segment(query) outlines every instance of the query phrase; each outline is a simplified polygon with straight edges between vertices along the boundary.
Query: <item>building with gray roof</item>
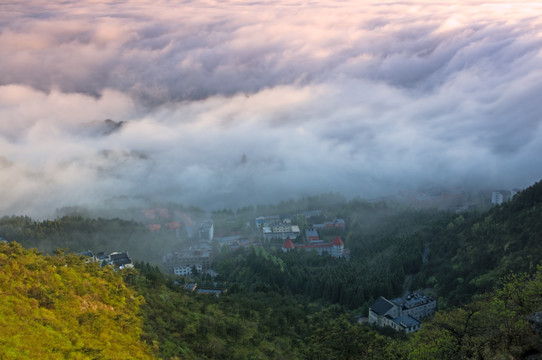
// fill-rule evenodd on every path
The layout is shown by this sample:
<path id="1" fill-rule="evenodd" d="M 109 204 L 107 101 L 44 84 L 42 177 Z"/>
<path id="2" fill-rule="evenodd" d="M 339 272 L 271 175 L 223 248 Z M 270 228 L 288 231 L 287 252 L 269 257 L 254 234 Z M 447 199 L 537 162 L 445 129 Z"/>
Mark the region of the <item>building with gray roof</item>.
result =
<path id="1" fill-rule="evenodd" d="M 369 323 L 382 327 L 388 326 L 398 331 L 413 332 L 419 330 L 421 326 L 421 320 L 426 317 L 432 315 L 436 310 L 436 300 L 419 292 L 400 298 L 389 300 L 381 296 L 376 299 L 369 309 L 369 314 L 368 319 Z"/>

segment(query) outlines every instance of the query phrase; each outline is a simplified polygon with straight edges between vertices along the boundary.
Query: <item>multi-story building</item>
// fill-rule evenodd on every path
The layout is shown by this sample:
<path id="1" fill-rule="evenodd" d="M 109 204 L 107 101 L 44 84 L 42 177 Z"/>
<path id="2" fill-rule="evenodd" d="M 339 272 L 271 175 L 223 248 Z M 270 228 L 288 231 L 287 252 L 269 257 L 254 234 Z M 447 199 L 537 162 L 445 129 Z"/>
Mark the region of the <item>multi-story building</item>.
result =
<path id="1" fill-rule="evenodd" d="M 199 239 L 203 241 L 207 241 L 211 242 L 213 240 L 214 236 L 214 224 L 212 220 L 206 220 L 201 223 L 198 231 Z"/>
<path id="2" fill-rule="evenodd" d="M 368 319 L 370 324 L 374 324 L 381 327 L 388 326 L 398 331 L 413 332 L 419 330 L 421 326 L 421 320 L 433 314 L 436 310 L 436 301 L 430 297 L 420 293 L 415 293 L 406 297 L 389 300 L 383 297 L 379 297 L 372 305 L 369 310 L 369 314 Z"/>
<path id="3" fill-rule="evenodd" d="M 164 256 L 163 261 L 165 267 L 171 272 L 175 274 L 184 276 L 191 275 L 194 267 L 199 272 L 209 270 L 212 260 L 212 246 L 203 243 L 195 247 L 193 247 Z"/>
<path id="4" fill-rule="evenodd" d="M 411 315 L 417 319 L 421 320 L 433 314 L 436 310 L 436 301 L 430 297 L 425 295 L 418 292 L 407 296 L 403 298 L 392 299 L 391 302 L 400 308 L 401 313 Z"/>
<path id="5" fill-rule="evenodd" d="M 280 223 L 270 227 L 263 227 L 262 230 L 263 236 L 266 241 L 272 241 L 270 240 L 280 239 L 285 240 L 286 238 L 295 239 L 300 235 L 300 231 L 299 226 L 295 225 L 291 225 Z"/>
<path id="6" fill-rule="evenodd" d="M 282 245 L 282 251 L 285 252 L 295 249 L 303 250 L 308 251 L 316 251 L 320 256 L 324 253 L 328 253 L 332 256 L 337 258 L 342 257 L 347 257 L 347 251 L 345 251 L 343 242 L 339 236 L 336 236 L 331 243 L 326 243 L 322 241 L 302 244 L 294 244 L 289 237 Z"/>
<path id="7" fill-rule="evenodd" d="M 261 216 L 256 218 L 256 227 L 259 229 L 272 226 L 281 222 L 280 218 L 277 214 L 273 216 Z"/>
<path id="8" fill-rule="evenodd" d="M 307 242 L 312 243 L 310 242 L 315 242 L 320 240 L 319 235 L 316 229 L 312 228 L 307 228 L 305 231 L 306 238 Z"/>
<path id="9" fill-rule="evenodd" d="M 259 242 L 254 242 L 246 236 L 238 235 L 228 236 L 224 237 L 216 238 L 216 241 L 219 247 L 225 246 L 232 250 L 236 250 L 240 248 L 247 249 L 254 246 L 260 246 Z"/>
<path id="10" fill-rule="evenodd" d="M 492 195 L 491 203 L 495 205 L 499 205 L 503 203 L 505 200 L 505 195 L 504 191 L 494 191 L 493 190 Z"/>
<path id="11" fill-rule="evenodd" d="M 510 191 L 506 190 L 493 191 L 492 193 L 491 202 L 493 205 L 500 205 L 504 202 L 510 201 L 520 190 L 518 189 L 514 189 Z"/>

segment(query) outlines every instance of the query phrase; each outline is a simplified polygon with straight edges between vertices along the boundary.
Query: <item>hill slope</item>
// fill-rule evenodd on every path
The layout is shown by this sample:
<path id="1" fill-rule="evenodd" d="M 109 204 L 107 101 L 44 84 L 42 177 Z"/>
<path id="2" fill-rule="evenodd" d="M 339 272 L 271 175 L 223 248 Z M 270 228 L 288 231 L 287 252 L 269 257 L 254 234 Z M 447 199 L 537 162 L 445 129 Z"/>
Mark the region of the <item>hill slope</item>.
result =
<path id="1" fill-rule="evenodd" d="M 137 314 L 142 299 L 125 286 L 121 276 L 110 268 L 101 269 L 95 264 L 86 264 L 81 258 L 71 255 L 44 256 L 33 250 L 26 250 L 16 243 L 0 243 L 0 329 L 0 359 L 75 359 L 92 358 L 125 359 L 129 358 L 146 359 L 151 358 L 149 350 L 140 340 L 141 322 Z"/>
<path id="2" fill-rule="evenodd" d="M 472 296 L 492 289 L 499 284 L 502 278 L 510 273 L 524 272 L 532 274 L 536 271 L 536 266 L 542 263 L 542 200 L 542 182 L 539 182 L 516 195 L 512 201 L 493 208 L 480 216 L 459 215 L 445 226 L 423 234 L 418 234 L 431 251 L 430 259 L 423 267 L 416 280 L 418 286 L 435 287 L 440 297 L 447 300 L 449 305 L 456 305 L 469 302 Z"/>

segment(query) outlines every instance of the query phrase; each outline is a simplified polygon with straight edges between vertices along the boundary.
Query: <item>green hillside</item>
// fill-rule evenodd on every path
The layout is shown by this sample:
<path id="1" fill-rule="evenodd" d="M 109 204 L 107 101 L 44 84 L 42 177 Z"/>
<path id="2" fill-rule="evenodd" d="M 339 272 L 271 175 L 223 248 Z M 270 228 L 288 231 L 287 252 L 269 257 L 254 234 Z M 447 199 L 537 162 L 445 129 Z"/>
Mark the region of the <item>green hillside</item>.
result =
<path id="1" fill-rule="evenodd" d="M 471 214 L 457 215 L 446 224 L 442 223 L 428 231 L 416 234 L 430 251 L 429 261 L 423 265 L 415 281 L 415 286 L 435 288 L 443 306 L 453 306 L 469 302 L 473 295 L 489 291 L 499 284 L 502 278 L 511 273 L 526 273 L 533 274 L 536 270 L 537 265 L 542 264 L 542 182 L 539 182 L 517 194 L 512 201 L 494 207 L 485 213 L 478 216 Z"/>
<path id="2" fill-rule="evenodd" d="M 0 243 L 0 358 L 5 359 L 151 359 L 152 355 L 149 349 L 140 339 L 142 322 L 138 314 L 139 308 L 144 300 L 133 291 L 126 287 L 121 276 L 110 268 L 101 269 L 95 264 L 87 264 L 79 257 L 71 255 L 44 256 L 32 250 L 26 250 L 16 243 Z"/>
<path id="3" fill-rule="evenodd" d="M 85 263 L 80 257 L 63 253 L 51 256 L 28 250 L 14 242 L 0 244 L 0 359 L 142 359 L 156 357 L 166 359 L 498 359 L 513 359 L 542 354 L 542 338 L 531 330 L 527 317 L 542 309 L 542 223 L 542 181 L 516 195 L 513 200 L 483 213 L 467 212 L 459 214 L 426 209 L 422 211 L 365 202 L 359 199 L 336 203 L 328 212 L 347 221 L 348 228 L 340 234 L 352 253 L 348 261 L 301 251 L 283 252 L 260 248 L 247 251 L 220 251 L 213 266 L 220 275 L 213 279 L 200 274 L 195 280 L 201 285 L 228 288 L 228 292 L 219 297 L 191 293 L 182 289 L 186 278 L 164 275 L 157 266 L 137 261 L 135 270 L 116 272 L 109 268 Z M 24 242 L 50 246 L 58 241 L 73 248 L 81 241 L 87 247 L 132 246 L 138 237 L 148 233 L 137 223 L 114 220 L 66 217 L 53 221 L 35 222 L 25 217 L 9 217 L 0 220 L 0 235 Z M 440 311 L 424 322 L 420 332 L 409 336 L 384 329 L 373 329 L 356 321 L 358 315 L 366 316 L 368 307 L 377 296 L 397 296 L 407 289 L 427 288 L 437 295 Z M 124 236 L 123 228 L 133 236 Z"/>

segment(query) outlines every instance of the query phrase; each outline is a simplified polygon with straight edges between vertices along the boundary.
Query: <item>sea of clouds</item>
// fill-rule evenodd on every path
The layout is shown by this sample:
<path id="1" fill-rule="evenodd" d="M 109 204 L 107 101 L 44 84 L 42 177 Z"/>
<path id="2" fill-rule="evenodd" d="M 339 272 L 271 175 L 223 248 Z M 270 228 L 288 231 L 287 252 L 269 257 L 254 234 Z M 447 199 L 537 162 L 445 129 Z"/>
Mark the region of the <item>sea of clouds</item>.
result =
<path id="1" fill-rule="evenodd" d="M 234 207 L 332 191 L 369 198 L 429 184 L 469 187 L 525 187 L 542 178 L 542 3 L 536 2 L 476 1 L 252 1 L 33 1 L 8 1 L 0 4 L 0 185 L 3 191 L 0 214 L 27 214 L 45 218 L 64 205 L 100 206 L 109 201 L 133 199 L 184 202 L 209 208 Z"/>

